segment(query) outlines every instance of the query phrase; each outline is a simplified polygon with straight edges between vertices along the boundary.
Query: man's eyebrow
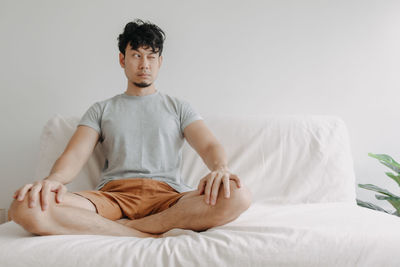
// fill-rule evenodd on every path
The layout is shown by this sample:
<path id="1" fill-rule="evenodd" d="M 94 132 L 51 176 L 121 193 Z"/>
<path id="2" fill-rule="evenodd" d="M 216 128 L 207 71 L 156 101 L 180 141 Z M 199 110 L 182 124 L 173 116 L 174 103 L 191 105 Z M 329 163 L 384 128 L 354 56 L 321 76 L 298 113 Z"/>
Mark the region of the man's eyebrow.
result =
<path id="1" fill-rule="evenodd" d="M 132 54 L 133 53 L 137 52 L 138 53 L 142 53 L 138 51 L 139 50 L 131 49 Z M 159 51 L 154 52 L 152 51 L 145 54 L 157 54 L 158 52 Z"/>

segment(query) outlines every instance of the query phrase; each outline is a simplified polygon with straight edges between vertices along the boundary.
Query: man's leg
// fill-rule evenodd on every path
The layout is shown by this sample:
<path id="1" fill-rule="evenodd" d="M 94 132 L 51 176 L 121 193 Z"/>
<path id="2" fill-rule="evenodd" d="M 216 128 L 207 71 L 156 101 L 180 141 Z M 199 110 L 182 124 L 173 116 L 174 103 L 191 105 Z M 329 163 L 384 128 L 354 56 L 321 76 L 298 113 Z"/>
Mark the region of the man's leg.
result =
<path id="1" fill-rule="evenodd" d="M 45 211 L 42 211 L 39 199 L 33 208 L 28 208 L 28 196 L 25 197 L 23 201 L 14 200 L 10 207 L 9 217 L 30 232 L 39 235 L 79 234 L 105 235 L 120 236 L 153 237 L 159 237 L 157 236 L 139 231 L 103 217 L 96 213 L 96 208 L 89 200 L 81 196 L 68 192 L 64 196 L 63 202 L 58 205 L 55 201 L 55 193 L 51 191 L 49 206 Z"/>
<path id="2" fill-rule="evenodd" d="M 234 220 L 243 212 L 248 209 L 251 203 L 251 193 L 248 188 L 243 185 L 241 188 L 237 188 L 236 183 L 230 183 L 230 189 L 231 191 L 230 198 L 226 199 L 223 195 L 223 186 L 220 187 L 218 196 L 215 206 L 209 205 L 204 202 L 204 195 L 199 195 L 197 190 L 190 192 L 184 196 L 173 206 L 161 212 L 139 219 L 134 220 L 124 219 L 115 221 L 141 231 L 149 233 L 160 234 L 164 233 L 174 228 L 187 229 L 197 231 L 203 231 L 216 226 L 222 225 Z"/>

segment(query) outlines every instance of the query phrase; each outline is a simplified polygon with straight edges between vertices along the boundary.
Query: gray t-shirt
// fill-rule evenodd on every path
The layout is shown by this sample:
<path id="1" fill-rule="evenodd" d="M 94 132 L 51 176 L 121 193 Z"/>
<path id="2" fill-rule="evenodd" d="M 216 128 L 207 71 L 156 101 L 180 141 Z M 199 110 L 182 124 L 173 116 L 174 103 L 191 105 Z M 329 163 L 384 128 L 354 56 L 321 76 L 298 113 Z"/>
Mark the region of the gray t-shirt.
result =
<path id="1" fill-rule="evenodd" d="M 86 112 L 81 119 L 78 125 L 86 125 L 96 130 L 100 135 L 100 140 L 105 158 L 105 162 L 101 174 L 101 180 L 95 190 L 101 189 L 107 182 L 118 179 L 137 178 L 148 178 L 164 182 L 168 184 L 179 192 L 195 190 L 181 181 L 180 168 L 182 157 L 182 147 L 184 143 L 183 131 L 192 121 L 203 119 L 190 105 L 187 101 L 156 91 L 156 93 L 144 96 L 131 96 L 123 93 L 102 101 L 94 103 Z"/>

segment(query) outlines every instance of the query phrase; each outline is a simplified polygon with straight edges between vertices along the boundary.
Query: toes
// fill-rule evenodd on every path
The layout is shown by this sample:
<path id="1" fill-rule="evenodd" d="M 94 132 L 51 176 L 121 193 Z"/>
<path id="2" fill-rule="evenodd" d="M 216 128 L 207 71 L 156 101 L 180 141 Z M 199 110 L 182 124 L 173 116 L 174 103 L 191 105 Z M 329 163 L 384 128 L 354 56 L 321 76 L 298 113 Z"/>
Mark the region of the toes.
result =
<path id="1" fill-rule="evenodd" d="M 125 225 L 126 225 L 132 220 L 124 218 L 122 219 L 116 220 L 115 222 Z"/>

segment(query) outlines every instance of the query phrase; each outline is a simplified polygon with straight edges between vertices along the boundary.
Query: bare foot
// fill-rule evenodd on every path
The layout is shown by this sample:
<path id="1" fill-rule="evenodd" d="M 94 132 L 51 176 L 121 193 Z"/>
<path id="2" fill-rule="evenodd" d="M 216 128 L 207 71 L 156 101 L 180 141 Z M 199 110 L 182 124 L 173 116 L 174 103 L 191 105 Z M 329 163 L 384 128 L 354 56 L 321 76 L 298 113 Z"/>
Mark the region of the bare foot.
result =
<path id="1" fill-rule="evenodd" d="M 129 224 L 127 223 L 131 221 L 131 220 L 127 218 L 124 218 L 120 219 L 115 221 L 115 222 L 125 225 L 129 226 L 126 224 Z"/>
<path id="2" fill-rule="evenodd" d="M 133 220 L 126 218 L 124 218 L 114 221 L 121 224 L 135 229 L 132 225 L 131 223 Z M 163 237 L 162 234 L 154 234 L 143 232 L 144 234 L 148 235 L 147 237 L 159 238 Z"/>

